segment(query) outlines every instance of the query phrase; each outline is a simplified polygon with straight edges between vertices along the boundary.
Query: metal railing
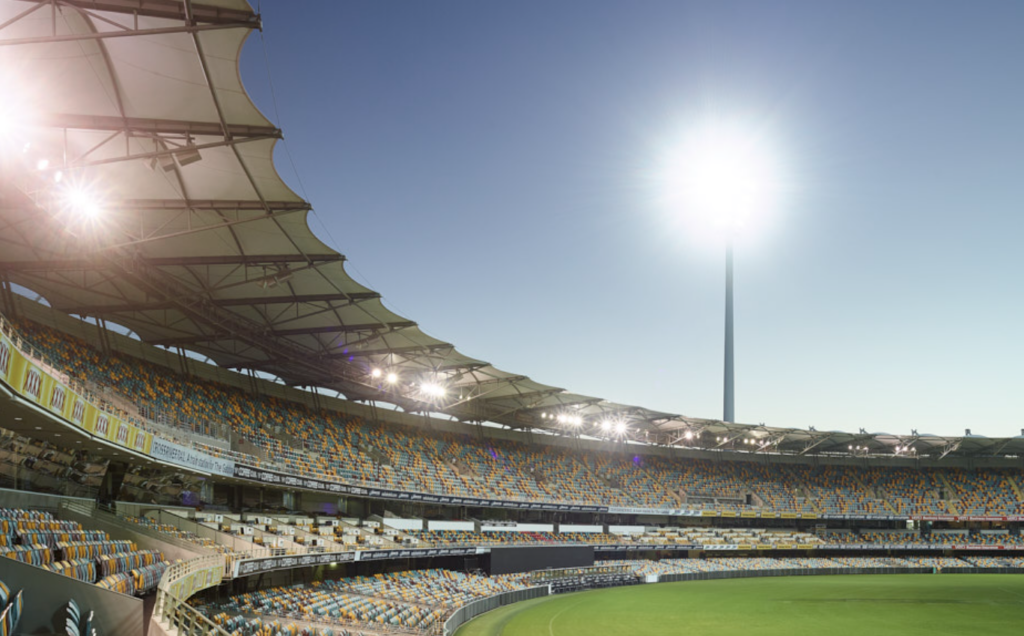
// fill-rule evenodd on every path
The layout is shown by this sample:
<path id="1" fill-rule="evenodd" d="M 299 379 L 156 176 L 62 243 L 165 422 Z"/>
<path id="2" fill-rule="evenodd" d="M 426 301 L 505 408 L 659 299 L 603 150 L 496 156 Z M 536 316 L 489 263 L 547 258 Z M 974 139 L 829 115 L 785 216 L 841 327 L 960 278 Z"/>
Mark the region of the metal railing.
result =
<path id="1" fill-rule="evenodd" d="M 218 636 L 232 636 L 229 632 L 214 623 L 202 613 L 183 602 L 179 602 L 165 612 L 153 614 L 161 624 L 174 629 L 177 636 L 206 636 L 212 634 Z"/>
<path id="2" fill-rule="evenodd" d="M 450 636 L 463 624 L 483 613 L 497 608 L 506 605 L 549 595 L 549 588 L 545 586 L 538 586 L 510 592 L 506 592 L 472 601 L 455 610 L 444 623 L 443 630 L 443 636 Z"/>
<path id="3" fill-rule="evenodd" d="M 203 614 L 184 601 L 196 592 L 220 585 L 224 576 L 225 558 L 221 555 L 209 555 L 174 564 L 166 570 L 158 585 L 153 617 L 165 627 L 174 629 L 179 636 L 196 636 L 210 634 L 221 636 L 230 636 L 228 632 L 215 624 Z"/>

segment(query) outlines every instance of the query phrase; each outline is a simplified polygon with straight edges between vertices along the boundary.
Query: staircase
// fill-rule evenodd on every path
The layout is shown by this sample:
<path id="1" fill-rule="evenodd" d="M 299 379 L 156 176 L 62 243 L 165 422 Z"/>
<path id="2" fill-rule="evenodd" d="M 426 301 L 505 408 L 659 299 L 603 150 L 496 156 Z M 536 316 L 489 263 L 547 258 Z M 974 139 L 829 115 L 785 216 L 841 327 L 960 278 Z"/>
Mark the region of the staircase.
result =
<path id="1" fill-rule="evenodd" d="M 810 491 L 805 483 L 801 483 L 794 493 L 799 501 L 801 497 L 805 503 L 809 504 L 813 512 L 818 515 L 822 515 L 822 511 L 815 500 L 815 498 L 808 495 Z"/>
<path id="2" fill-rule="evenodd" d="M 1007 474 L 1006 478 L 1012 489 L 1015 494 L 1018 501 L 1024 502 L 1024 493 L 1022 493 L 1021 489 L 1012 476 L 1008 475 Z"/>
<path id="3" fill-rule="evenodd" d="M 358 449 L 367 455 L 379 466 L 391 466 L 391 461 L 385 454 L 372 447 L 365 445 L 359 445 Z"/>
<path id="4" fill-rule="evenodd" d="M 941 482 L 944 489 L 947 495 L 945 499 L 938 497 L 939 493 L 935 493 L 936 497 L 937 498 L 943 501 L 945 507 L 950 514 L 955 515 L 959 515 L 960 513 L 954 504 L 957 500 L 953 498 L 955 491 L 951 484 L 943 473 L 936 473 L 938 478 Z"/>
<path id="5" fill-rule="evenodd" d="M 262 461 L 270 461 L 268 453 L 261 447 L 237 434 L 232 432 L 231 437 L 230 450 L 254 456 Z"/>
<path id="6" fill-rule="evenodd" d="M 479 476 L 468 463 L 460 458 L 451 458 L 446 461 L 459 476 L 478 478 Z"/>

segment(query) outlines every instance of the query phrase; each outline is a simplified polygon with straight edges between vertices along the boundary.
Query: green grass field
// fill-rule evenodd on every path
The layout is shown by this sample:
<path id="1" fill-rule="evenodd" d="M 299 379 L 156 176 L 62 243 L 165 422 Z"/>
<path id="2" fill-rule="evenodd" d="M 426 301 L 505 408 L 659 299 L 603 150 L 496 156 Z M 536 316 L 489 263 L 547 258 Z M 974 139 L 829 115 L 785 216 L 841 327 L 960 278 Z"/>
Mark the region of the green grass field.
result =
<path id="1" fill-rule="evenodd" d="M 690 634 L 705 636 L 842 636 L 847 634 L 884 635 L 1019 635 L 1024 627 L 1024 575 L 924 575 L 866 575 L 759 578 L 639 585 L 548 597 L 503 607 L 476 618 L 459 629 L 456 636 L 652 636 Z"/>

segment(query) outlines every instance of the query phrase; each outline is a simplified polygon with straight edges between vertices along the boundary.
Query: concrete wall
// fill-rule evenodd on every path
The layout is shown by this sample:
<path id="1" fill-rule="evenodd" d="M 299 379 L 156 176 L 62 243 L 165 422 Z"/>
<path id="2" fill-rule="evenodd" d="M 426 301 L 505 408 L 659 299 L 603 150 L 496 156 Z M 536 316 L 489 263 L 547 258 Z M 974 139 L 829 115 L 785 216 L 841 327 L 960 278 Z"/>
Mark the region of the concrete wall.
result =
<path id="1" fill-rule="evenodd" d="M 431 520 L 427 522 L 428 524 L 428 529 L 432 531 L 439 530 L 470 531 L 474 531 L 476 528 L 476 523 L 469 521 L 449 521 Z"/>
<path id="2" fill-rule="evenodd" d="M 422 530 L 424 526 L 424 521 L 421 519 L 383 518 L 382 523 L 386 527 L 402 530 Z"/>

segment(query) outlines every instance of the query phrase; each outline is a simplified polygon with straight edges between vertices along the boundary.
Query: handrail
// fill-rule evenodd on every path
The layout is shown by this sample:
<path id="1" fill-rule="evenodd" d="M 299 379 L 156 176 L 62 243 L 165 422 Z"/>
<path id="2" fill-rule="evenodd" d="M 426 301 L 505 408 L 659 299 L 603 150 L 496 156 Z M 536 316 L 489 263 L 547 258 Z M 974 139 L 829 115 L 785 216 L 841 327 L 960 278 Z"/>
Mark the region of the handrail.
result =
<path id="1" fill-rule="evenodd" d="M 208 618 L 185 602 L 195 592 L 220 585 L 224 576 L 225 560 L 222 555 L 208 555 L 173 564 L 165 572 L 158 585 L 156 601 L 153 614 L 154 618 L 167 627 L 174 628 L 179 636 L 197 636 L 211 634 L 219 636 L 231 636 L 228 632 L 215 624 Z"/>

